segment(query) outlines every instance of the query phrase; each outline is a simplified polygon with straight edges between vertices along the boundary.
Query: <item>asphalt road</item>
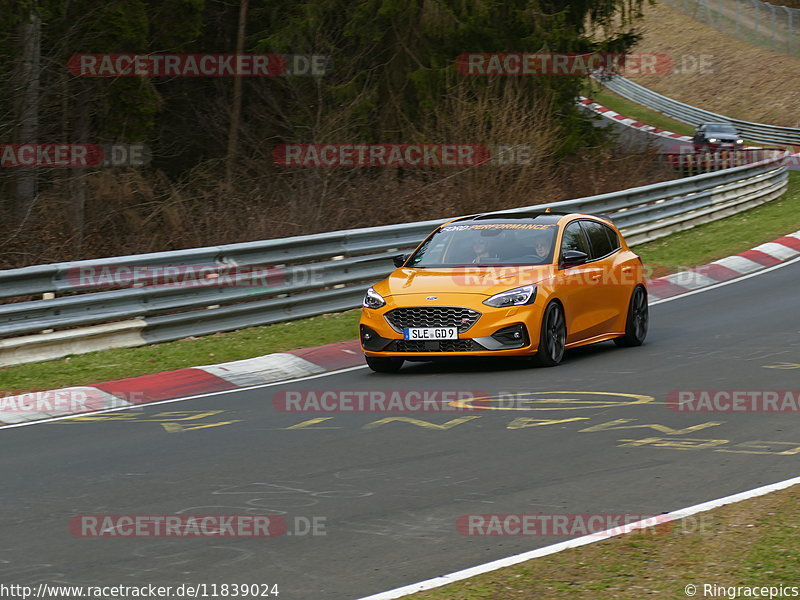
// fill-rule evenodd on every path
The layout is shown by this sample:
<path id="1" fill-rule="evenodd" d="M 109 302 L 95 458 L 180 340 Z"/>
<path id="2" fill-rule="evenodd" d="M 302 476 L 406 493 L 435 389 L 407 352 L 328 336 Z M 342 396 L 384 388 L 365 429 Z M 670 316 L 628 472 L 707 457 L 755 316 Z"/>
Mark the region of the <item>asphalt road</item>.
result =
<path id="1" fill-rule="evenodd" d="M 560 541 L 559 537 L 467 537 L 456 532 L 456 518 L 470 513 L 598 513 L 657 514 L 796 476 L 800 445 L 796 414 L 677 413 L 663 403 L 671 390 L 800 389 L 799 262 L 759 276 L 653 306 L 649 339 L 642 348 L 619 349 L 609 342 L 572 352 L 558 368 L 539 369 L 488 361 L 410 366 L 397 375 L 379 375 L 360 369 L 281 385 L 238 391 L 100 416 L 1 430 L 0 583 L 36 585 L 42 581 L 78 585 L 217 583 L 278 583 L 282 599 L 353 599 Z M 67 528 L 70 517 L 81 514 L 283 514 L 294 531 L 312 516 L 324 519 L 325 535 L 297 535 L 274 538 L 152 539 L 74 537 Z M 273 408 L 276 391 L 312 390 L 476 390 L 486 394 L 519 393 L 514 409 L 418 414 L 286 413 Z"/>
<path id="2" fill-rule="evenodd" d="M 681 146 L 687 146 L 686 142 L 657 135 L 619 123 L 610 118 L 600 118 L 593 121 L 595 127 L 611 129 L 616 135 L 616 145 L 630 153 L 653 151 L 658 153 L 681 154 Z M 584 111 L 595 114 L 585 107 Z"/>

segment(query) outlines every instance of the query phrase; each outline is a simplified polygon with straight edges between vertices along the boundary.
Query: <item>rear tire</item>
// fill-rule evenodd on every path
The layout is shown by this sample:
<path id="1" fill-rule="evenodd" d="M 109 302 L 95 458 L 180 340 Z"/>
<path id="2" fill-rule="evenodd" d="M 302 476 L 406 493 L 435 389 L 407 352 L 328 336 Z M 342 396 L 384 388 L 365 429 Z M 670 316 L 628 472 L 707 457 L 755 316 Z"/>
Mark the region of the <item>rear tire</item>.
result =
<path id="1" fill-rule="evenodd" d="M 614 339 L 614 343 L 618 346 L 623 347 L 632 347 L 642 345 L 647 335 L 649 320 L 649 311 L 647 301 L 647 293 L 643 287 L 636 287 L 630 301 L 626 323 L 626 330 L 625 335 Z"/>
<path id="2" fill-rule="evenodd" d="M 543 367 L 550 367 L 558 365 L 564 357 L 566 340 L 566 327 L 563 309 L 559 303 L 551 302 L 546 308 L 542 320 L 538 350 L 532 360 L 534 364 Z"/>
<path id="3" fill-rule="evenodd" d="M 370 369 L 375 372 L 384 373 L 397 373 L 401 368 L 405 360 L 401 358 L 377 357 L 365 356 L 365 359 Z"/>

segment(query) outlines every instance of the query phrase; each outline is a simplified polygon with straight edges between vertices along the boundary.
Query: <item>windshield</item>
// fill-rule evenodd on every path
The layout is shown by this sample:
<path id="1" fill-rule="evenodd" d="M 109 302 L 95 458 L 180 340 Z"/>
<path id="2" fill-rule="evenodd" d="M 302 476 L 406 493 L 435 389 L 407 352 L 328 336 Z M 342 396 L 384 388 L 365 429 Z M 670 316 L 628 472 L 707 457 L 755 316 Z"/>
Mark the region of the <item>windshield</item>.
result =
<path id="1" fill-rule="evenodd" d="M 460 224 L 446 225 L 433 234 L 413 255 L 407 266 L 415 268 L 452 267 L 478 264 L 491 266 L 532 265 L 548 264 L 552 261 L 554 242 L 557 229 L 557 224 L 517 223 L 500 223 Z"/>
<path id="2" fill-rule="evenodd" d="M 737 131 L 733 126 L 724 124 L 710 124 L 706 126 L 706 130 L 707 134 L 722 134 L 737 135 Z"/>

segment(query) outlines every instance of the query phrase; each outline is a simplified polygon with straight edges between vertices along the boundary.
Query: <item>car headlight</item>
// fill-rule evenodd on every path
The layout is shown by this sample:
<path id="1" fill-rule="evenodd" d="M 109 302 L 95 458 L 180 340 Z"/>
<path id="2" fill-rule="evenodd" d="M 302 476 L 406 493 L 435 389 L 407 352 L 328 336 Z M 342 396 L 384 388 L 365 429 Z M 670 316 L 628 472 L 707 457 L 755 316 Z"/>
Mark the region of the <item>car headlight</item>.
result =
<path id="1" fill-rule="evenodd" d="M 535 299 L 537 289 L 535 285 L 527 285 L 496 294 L 483 301 L 484 304 L 494 307 L 504 307 L 531 304 Z"/>
<path id="2" fill-rule="evenodd" d="M 383 297 L 379 294 L 371 287 L 367 291 L 361 306 L 365 307 L 375 309 L 379 308 L 385 305 L 386 303 Z"/>
<path id="3" fill-rule="evenodd" d="M 737 139 L 736 142 L 738 144 L 743 144 L 743 139 Z"/>
<path id="4" fill-rule="evenodd" d="M 714 143 L 718 141 L 716 138 L 709 138 L 709 140 L 707 140 L 711 143 Z"/>

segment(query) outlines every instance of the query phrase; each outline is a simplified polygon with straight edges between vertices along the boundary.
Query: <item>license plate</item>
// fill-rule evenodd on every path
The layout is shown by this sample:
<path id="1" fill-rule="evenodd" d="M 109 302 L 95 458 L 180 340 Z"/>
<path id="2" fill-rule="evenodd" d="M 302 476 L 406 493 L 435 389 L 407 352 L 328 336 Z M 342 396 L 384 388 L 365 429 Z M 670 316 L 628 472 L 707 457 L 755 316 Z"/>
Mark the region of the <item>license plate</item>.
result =
<path id="1" fill-rule="evenodd" d="M 457 327 L 443 327 L 439 328 L 404 328 L 404 340 L 453 340 L 458 339 L 458 331 Z"/>

